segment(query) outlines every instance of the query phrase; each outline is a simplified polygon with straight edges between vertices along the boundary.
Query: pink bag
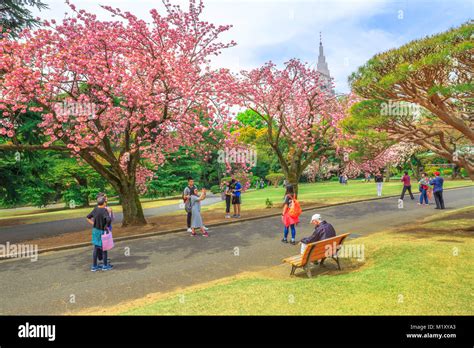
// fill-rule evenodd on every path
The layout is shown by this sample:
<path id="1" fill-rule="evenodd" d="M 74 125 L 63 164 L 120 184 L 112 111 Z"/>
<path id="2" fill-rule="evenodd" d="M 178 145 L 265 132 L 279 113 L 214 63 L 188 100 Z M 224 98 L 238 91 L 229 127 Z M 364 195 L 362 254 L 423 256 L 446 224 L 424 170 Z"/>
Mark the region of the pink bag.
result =
<path id="1" fill-rule="evenodd" d="M 114 246 L 114 242 L 113 239 L 112 232 L 106 230 L 104 234 L 101 235 L 102 243 L 102 250 L 105 251 L 111 250 Z"/>

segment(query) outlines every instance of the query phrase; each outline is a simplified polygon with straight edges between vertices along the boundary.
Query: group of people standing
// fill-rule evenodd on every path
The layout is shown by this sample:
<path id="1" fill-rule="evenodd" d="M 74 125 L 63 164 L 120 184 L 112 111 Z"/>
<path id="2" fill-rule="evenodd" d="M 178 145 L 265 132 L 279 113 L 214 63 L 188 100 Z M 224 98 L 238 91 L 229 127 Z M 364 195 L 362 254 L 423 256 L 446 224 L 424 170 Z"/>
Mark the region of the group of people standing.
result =
<path id="1" fill-rule="evenodd" d="M 185 210 L 187 214 L 187 231 L 191 233 L 192 236 L 196 236 L 196 229 L 200 229 L 203 236 L 208 237 L 208 228 L 204 225 L 201 213 L 201 203 L 206 197 L 207 192 L 203 187 L 200 192 L 195 185 L 192 177 L 188 177 L 188 184 L 185 188 L 182 196 Z M 229 181 L 224 181 L 222 184 L 222 198 L 226 203 L 226 218 L 240 218 L 241 206 L 241 198 L 242 186 L 239 180 L 233 178 Z M 234 214 L 230 216 L 230 205 L 232 204 L 234 208 Z"/>
<path id="2" fill-rule="evenodd" d="M 429 201 L 432 195 L 434 196 L 436 205 L 436 209 L 445 209 L 443 194 L 443 189 L 444 179 L 440 176 L 440 172 L 435 172 L 433 180 L 429 178 L 426 173 L 421 173 L 421 178 L 418 183 L 419 187 L 420 196 L 418 204 L 421 205 L 429 205 Z M 411 179 L 406 170 L 401 180 L 403 183 L 403 187 L 400 199 L 403 200 L 406 192 L 408 192 L 412 200 L 416 199 L 415 198 L 411 189 Z"/>
<path id="3" fill-rule="evenodd" d="M 103 247 L 103 239 L 104 235 L 112 232 L 112 224 L 114 217 L 112 210 L 107 204 L 107 195 L 100 192 L 97 196 L 97 206 L 87 216 L 87 220 L 92 226 L 93 262 L 90 270 L 94 272 L 100 270 L 107 271 L 113 269 L 107 251 Z M 204 225 L 201 213 L 201 203 L 206 197 L 206 191 L 203 187 L 200 191 L 195 185 L 193 178 L 189 177 L 182 196 L 187 217 L 187 230 L 192 236 L 196 236 L 196 230 L 200 229 L 203 236 L 208 237 L 208 228 Z M 282 242 L 296 245 L 296 226 L 300 221 L 299 217 L 302 211 L 293 185 L 287 184 L 283 203 L 282 222 L 284 226 Z M 418 183 L 420 192 L 419 205 L 428 205 L 432 190 L 436 204 L 436 209 L 445 209 L 443 194 L 443 185 L 444 181 L 439 172 L 434 172 L 435 177 L 431 179 L 423 172 Z M 240 211 L 242 186 L 238 179 L 222 182 L 222 198 L 226 203 L 226 218 L 240 218 Z M 301 253 L 303 253 L 307 244 L 336 236 L 334 227 L 322 219 L 320 214 L 314 214 L 309 222 L 315 226 L 314 232 L 311 236 L 301 239 Z M 401 180 L 403 187 L 400 198 L 402 201 L 407 191 L 413 201 L 415 199 L 411 189 L 411 179 L 406 170 Z M 377 195 L 382 196 L 383 176 L 379 170 L 374 177 L 377 187 Z M 230 204 L 234 205 L 234 215 L 230 215 Z M 340 182 L 344 183 L 345 179 L 342 175 Z M 287 240 L 291 230 L 291 240 Z"/>
<path id="4" fill-rule="evenodd" d="M 224 199 L 226 203 L 225 218 L 240 218 L 241 208 L 241 203 L 242 185 L 238 179 L 233 178 L 229 181 L 223 181 L 221 185 L 221 196 L 223 201 Z M 231 217 L 230 212 L 230 207 L 232 203 L 234 213 Z"/>

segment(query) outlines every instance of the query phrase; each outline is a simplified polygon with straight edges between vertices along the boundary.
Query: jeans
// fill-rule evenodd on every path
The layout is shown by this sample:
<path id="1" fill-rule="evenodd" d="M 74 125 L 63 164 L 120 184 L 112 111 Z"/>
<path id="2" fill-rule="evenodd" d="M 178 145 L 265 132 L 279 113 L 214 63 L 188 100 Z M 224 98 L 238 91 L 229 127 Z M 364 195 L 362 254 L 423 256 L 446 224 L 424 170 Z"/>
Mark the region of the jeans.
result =
<path id="1" fill-rule="evenodd" d="M 382 196 L 382 187 L 383 183 L 382 182 L 378 182 L 376 183 L 377 185 L 377 196 Z"/>
<path id="2" fill-rule="evenodd" d="M 98 256 L 100 251 L 102 251 L 104 266 L 106 266 L 108 265 L 107 256 L 108 252 L 107 251 L 103 251 L 101 247 L 94 245 L 93 254 L 93 266 L 96 267 L 97 267 Z"/>
<path id="3" fill-rule="evenodd" d="M 291 228 L 291 232 L 292 240 L 296 240 L 295 239 L 296 234 L 295 225 L 293 224 L 288 227 L 286 225 L 284 228 L 284 239 L 288 239 L 287 238 L 289 231 L 289 227 Z"/>
<path id="4" fill-rule="evenodd" d="M 437 191 L 439 192 L 434 192 L 434 196 L 436 204 L 436 207 L 440 209 L 445 209 L 444 201 L 443 196 L 443 192 L 441 191 Z"/>
<path id="5" fill-rule="evenodd" d="M 406 191 L 408 191 L 412 200 L 414 199 L 414 197 L 411 190 L 411 185 L 409 186 L 404 186 L 402 192 L 400 199 L 403 200 L 404 196 Z"/>
<path id="6" fill-rule="evenodd" d="M 428 200 L 427 191 L 426 189 L 422 189 L 421 191 L 420 198 L 420 204 L 424 204 L 423 203 L 424 200 L 425 204 L 428 204 Z"/>
<path id="7" fill-rule="evenodd" d="M 225 202 L 226 200 L 226 213 L 228 214 L 230 213 L 231 199 L 232 197 L 230 195 L 226 195 Z"/>
<path id="8" fill-rule="evenodd" d="M 192 216 L 192 212 L 188 212 L 187 215 L 187 227 L 190 228 L 191 228 L 191 222 Z"/>

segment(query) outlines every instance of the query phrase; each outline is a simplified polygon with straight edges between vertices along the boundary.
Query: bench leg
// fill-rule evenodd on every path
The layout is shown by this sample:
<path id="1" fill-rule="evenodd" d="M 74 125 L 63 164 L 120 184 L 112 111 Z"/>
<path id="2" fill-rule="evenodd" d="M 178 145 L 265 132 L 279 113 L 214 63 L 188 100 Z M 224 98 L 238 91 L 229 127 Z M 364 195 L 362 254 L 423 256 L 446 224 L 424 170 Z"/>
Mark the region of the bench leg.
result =
<path id="1" fill-rule="evenodd" d="M 332 257 L 336 262 L 339 270 L 341 270 L 340 263 L 337 256 L 335 258 L 334 256 Z"/>
<path id="2" fill-rule="evenodd" d="M 308 278 L 312 278 L 311 269 L 307 264 L 305 267 L 304 265 L 304 270 L 305 270 L 308 277 Z"/>
<path id="3" fill-rule="evenodd" d="M 293 276 L 297 267 L 293 265 L 292 264 L 292 269 L 290 273 L 290 276 Z"/>
<path id="4" fill-rule="evenodd" d="M 324 265 L 324 262 L 325 258 L 321 259 L 320 264 L 319 262 L 320 267 Z"/>

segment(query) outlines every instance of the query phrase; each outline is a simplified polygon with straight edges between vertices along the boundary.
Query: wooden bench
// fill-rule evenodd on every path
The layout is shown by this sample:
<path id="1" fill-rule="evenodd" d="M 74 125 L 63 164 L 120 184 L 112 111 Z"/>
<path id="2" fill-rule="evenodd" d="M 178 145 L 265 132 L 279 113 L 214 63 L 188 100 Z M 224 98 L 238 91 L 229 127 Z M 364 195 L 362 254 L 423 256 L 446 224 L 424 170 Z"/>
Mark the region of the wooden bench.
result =
<path id="1" fill-rule="evenodd" d="M 338 257 L 338 253 L 343 242 L 350 233 L 347 233 L 313 243 L 307 244 L 304 254 L 301 254 L 283 259 L 283 261 L 292 265 L 290 276 L 294 275 L 296 269 L 303 268 L 306 272 L 308 277 L 311 278 L 311 264 L 315 263 L 320 260 L 321 260 L 320 264 L 321 266 L 326 258 L 330 257 L 336 261 L 339 271 L 341 269 Z"/>

